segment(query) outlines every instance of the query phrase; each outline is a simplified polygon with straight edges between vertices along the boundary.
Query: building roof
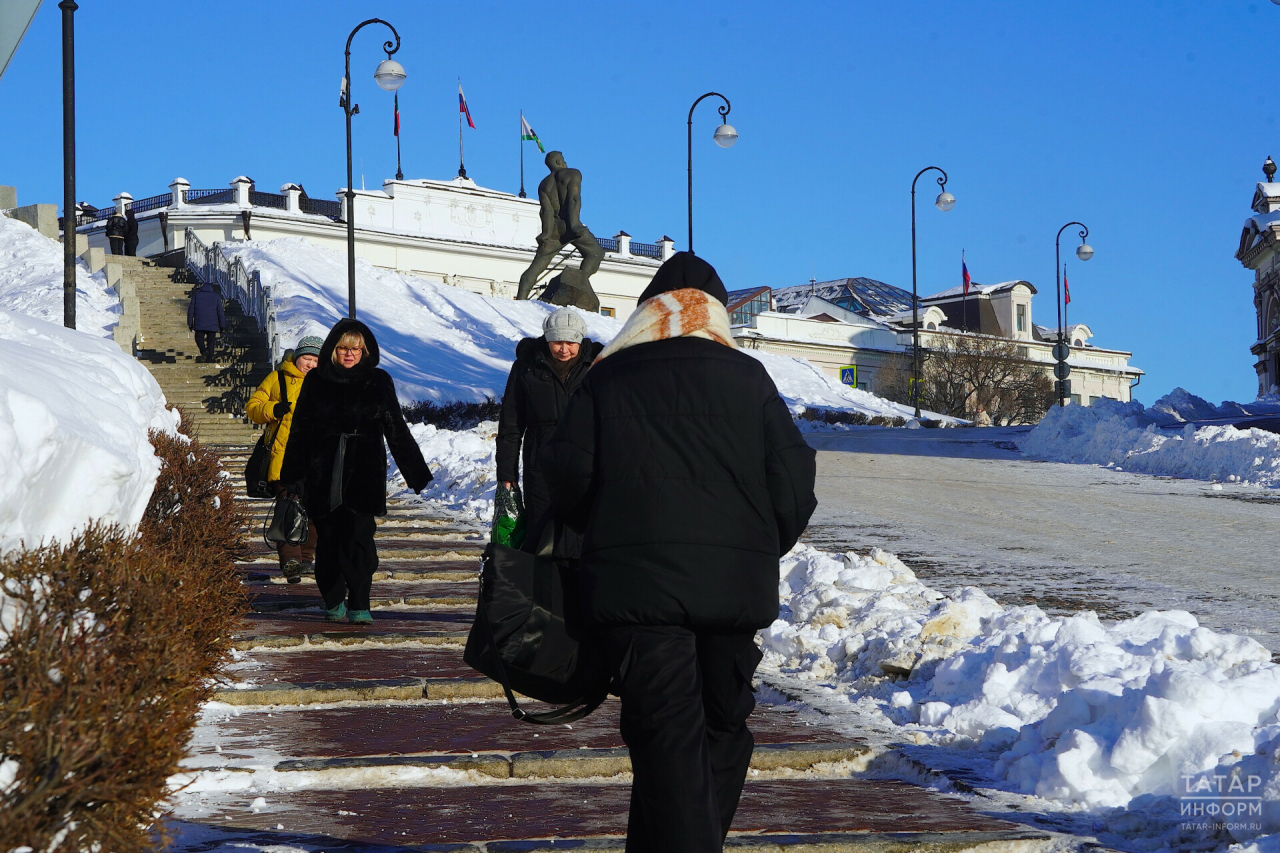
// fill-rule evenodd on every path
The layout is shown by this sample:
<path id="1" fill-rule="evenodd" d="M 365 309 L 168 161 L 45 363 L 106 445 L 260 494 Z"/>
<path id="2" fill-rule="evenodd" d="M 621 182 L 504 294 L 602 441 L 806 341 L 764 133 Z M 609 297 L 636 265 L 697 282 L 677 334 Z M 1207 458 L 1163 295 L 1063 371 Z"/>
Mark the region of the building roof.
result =
<path id="1" fill-rule="evenodd" d="M 971 282 L 969 296 L 980 295 L 993 295 L 1011 290 L 1018 285 L 1023 285 L 1029 288 L 1034 295 L 1039 292 L 1030 282 L 1023 280 L 1013 280 L 992 284 L 980 284 L 976 282 Z M 937 300 L 960 298 L 965 296 L 962 285 L 920 298 L 922 302 L 926 303 Z"/>
<path id="2" fill-rule="evenodd" d="M 727 310 L 732 311 L 741 305 L 751 300 L 762 293 L 768 292 L 770 288 L 766 286 L 751 288 L 739 290 L 729 291 L 727 295 Z"/>
<path id="3" fill-rule="evenodd" d="M 848 311 L 880 317 L 885 317 L 911 307 L 911 293 L 883 282 L 863 277 L 834 280 L 773 289 L 774 304 L 780 312 L 791 313 L 807 302 L 811 294 Z"/>

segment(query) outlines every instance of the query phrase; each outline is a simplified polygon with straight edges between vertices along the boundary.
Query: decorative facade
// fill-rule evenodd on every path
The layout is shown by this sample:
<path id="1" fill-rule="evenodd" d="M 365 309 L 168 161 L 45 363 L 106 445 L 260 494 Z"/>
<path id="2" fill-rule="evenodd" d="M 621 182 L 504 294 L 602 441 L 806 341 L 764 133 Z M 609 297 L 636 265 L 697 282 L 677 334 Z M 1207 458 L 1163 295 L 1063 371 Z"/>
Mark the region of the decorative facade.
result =
<path id="1" fill-rule="evenodd" d="M 1280 393 L 1280 259 L 1280 182 L 1273 181 L 1276 171 L 1276 164 L 1268 157 L 1262 168 L 1267 180 L 1257 183 L 1251 205 L 1254 214 L 1245 220 L 1238 248 L 1235 256 L 1244 267 L 1254 272 L 1253 295 L 1257 321 L 1257 336 L 1250 349 L 1255 358 L 1254 367 L 1257 377 L 1259 395 Z"/>

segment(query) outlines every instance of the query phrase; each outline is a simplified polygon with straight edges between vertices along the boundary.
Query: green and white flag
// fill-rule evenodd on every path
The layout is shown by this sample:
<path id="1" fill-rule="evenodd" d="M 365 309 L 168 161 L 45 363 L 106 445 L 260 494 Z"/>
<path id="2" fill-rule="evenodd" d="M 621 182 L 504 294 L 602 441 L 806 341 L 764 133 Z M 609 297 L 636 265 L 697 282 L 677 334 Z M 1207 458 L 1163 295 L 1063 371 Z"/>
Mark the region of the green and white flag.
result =
<path id="1" fill-rule="evenodd" d="M 521 141 L 534 141 L 538 146 L 540 153 L 545 153 L 545 149 L 536 133 L 521 113 Z"/>

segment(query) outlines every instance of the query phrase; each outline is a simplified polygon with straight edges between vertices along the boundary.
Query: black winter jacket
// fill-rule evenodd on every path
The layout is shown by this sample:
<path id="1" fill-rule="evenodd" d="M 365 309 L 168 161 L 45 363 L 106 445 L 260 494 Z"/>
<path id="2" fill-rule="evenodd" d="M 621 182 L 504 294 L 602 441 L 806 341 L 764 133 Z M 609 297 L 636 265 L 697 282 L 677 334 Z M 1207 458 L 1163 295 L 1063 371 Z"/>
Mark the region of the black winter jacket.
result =
<path id="1" fill-rule="evenodd" d="M 127 223 L 125 217 L 117 213 L 113 213 L 108 218 L 105 230 L 105 233 L 108 238 L 122 238 L 126 236 Z"/>
<path id="2" fill-rule="evenodd" d="M 604 346 L 587 338 L 582 341 L 577 362 L 562 382 L 551 366 L 552 358 L 545 337 L 523 339 L 517 344 L 516 355 L 505 390 L 500 414 L 496 453 L 497 477 L 500 482 L 519 482 L 520 461 L 523 456 L 525 504 L 531 502 L 549 507 L 549 496 L 538 456 L 551 437 L 571 396 Z M 524 448 L 521 454 L 522 436 Z"/>
<path id="3" fill-rule="evenodd" d="M 805 443 L 764 367 L 754 358 L 705 338 L 687 337 L 635 345 L 610 356 L 592 369 L 571 401 L 541 459 L 558 517 L 585 533 L 580 568 L 585 607 L 592 618 L 604 624 L 678 625 L 723 630 L 762 629 L 778 617 L 778 559 L 794 545 L 814 510 L 815 452 Z"/>
<path id="4" fill-rule="evenodd" d="M 299 392 L 281 471 L 281 481 L 287 490 L 301 495 L 309 514 L 320 519 L 341 504 L 355 513 L 386 514 L 387 446 L 410 488 L 419 493 L 433 477 L 405 422 L 391 376 L 377 366 L 381 357 L 375 338 L 367 326 L 356 320 L 342 319 L 332 328 L 320 352 L 319 366 L 308 373 Z M 368 352 L 353 368 L 342 368 L 331 361 L 338 340 L 348 330 L 362 333 Z M 333 489 L 335 462 L 343 436 L 347 436 L 339 486 Z"/>

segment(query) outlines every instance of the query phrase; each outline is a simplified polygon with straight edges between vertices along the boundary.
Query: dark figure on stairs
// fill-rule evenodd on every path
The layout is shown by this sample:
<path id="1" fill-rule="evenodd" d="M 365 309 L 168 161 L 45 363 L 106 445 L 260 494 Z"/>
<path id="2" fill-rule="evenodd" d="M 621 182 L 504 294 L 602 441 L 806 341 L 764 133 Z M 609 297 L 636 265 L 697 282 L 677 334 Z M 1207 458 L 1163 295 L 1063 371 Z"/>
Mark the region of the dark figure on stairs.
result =
<path id="1" fill-rule="evenodd" d="M 124 253 L 128 256 L 135 256 L 139 242 L 139 225 L 132 207 L 126 211 L 126 222 L 124 240 Z"/>
<path id="2" fill-rule="evenodd" d="M 209 363 L 215 363 L 215 349 L 218 333 L 225 329 L 226 322 L 221 293 L 214 284 L 204 284 L 194 291 L 189 301 L 187 322 L 189 329 L 195 333 L 195 339 L 200 355 L 197 359 Z"/>
<path id="3" fill-rule="evenodd" d="M 297 398 L 280 476 L 283 491 L 301 497 L 308 514 L 318 522 L 314 577 L 324 599 L 325 617 L 332 622 L 346 619 L 355 624 L 371 624 L 370 597 L 373 575 L 379 564 L 374 538 L 377 516 L 386 515 L 387 453 L 388 446 L 409 488 L 419 493 L 433 477 L 406 423 L 390 375 L 378 367 L 380 352 L 371 330 L 358 320 L 342 319 L 332 329 L 320 350 L 319 366 L 307 375 Z"/>
<path id="4" fill-rule="evenodd" d="M 110 215 L 107 221 L 105 233 L 109 240 L 111 255 L 125 255 L 125 241 L 127 229 L 127 219 L 117 211 Z"/>
<path id="5" fill-rule="evenodd" d="M 815 508 L 815 459 L 762 363 L 736 349 L 726 308 L 727 291 L 711 265 L 684 251 L 659 268 L 638 307 L 575 391 L 541 460 L 557 517 L 584 533 L 579 570 L 584 609 L 601 630 L 621 701 L 621 730 L 634 769 L 626 853 L 720 853 L 747 775 L 754 743 L 746 722 L 755 702 L 750 680 L 761 657 L 754 634 L 778 618 L 778 558 L 793 547 Z"/>

